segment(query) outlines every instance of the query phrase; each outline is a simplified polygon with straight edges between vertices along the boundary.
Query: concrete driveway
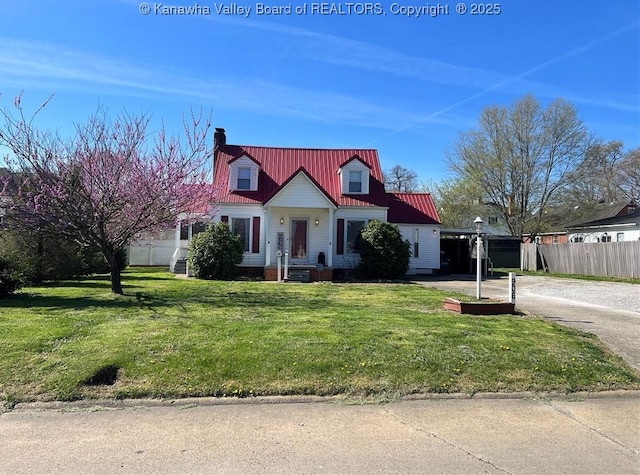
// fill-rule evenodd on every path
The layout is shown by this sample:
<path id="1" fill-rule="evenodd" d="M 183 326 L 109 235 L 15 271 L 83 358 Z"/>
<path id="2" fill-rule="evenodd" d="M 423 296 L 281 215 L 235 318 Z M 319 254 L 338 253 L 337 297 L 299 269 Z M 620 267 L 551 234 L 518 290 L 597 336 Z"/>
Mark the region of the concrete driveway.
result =
<path id="1" fill-rule="evenodd" d="M 622 357 L 633 367 L 640 370 L 640 285 L 536 276 L 517 276 L 516 309 L 541 316 L 565 325 L 595 334 L 613 351 Z M 476 282 L 474 276 L 464 275 L 428 278 L 420 282 L 425 286 L 472 295 L 476 295 Z M 481 285 L 482 297 L 496 298 L 507 300 L 509 293 L 509 283 L 506 277 L 484 279 Z"/>

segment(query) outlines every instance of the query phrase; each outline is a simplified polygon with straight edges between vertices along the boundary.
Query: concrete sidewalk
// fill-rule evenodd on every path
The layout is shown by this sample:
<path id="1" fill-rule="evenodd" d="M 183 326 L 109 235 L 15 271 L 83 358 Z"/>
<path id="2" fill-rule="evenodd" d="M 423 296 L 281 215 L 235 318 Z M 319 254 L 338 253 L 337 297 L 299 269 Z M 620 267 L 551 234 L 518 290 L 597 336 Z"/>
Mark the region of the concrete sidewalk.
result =
<path id="1" fill-rule="evenodd" d="M 349 405 L 327 402 L 268 404 L 269 399 L 254 399 L 249 403 L 221 404 L 214 400 L 178 401 L 157 406 L 157 402 L 132 401 L 107 407 L 87 407 L 71 404 L 54 409 L 28 405 L 0 415 L 0 473 L 383 473 L 640 474 L 640 392 L 620 392 L 552 399 L 498 398 L 494 395 L 460 398 L 415 400 L 383 405 Z"/>

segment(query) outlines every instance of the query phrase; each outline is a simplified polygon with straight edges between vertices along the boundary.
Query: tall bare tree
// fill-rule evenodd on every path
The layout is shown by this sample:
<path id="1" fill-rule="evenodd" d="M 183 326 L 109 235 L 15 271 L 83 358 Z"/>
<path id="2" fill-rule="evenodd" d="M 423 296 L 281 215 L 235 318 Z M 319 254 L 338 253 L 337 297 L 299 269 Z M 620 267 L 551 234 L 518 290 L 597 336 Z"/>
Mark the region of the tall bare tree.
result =
<path id="1" fill-rule="evenodd" d="M 623 195 L 628 199 L 640 204 L 640 147 L 627 152 L 624 156 L 616 170 L 616 181 Z"/>
<path id="2" fill-rule="evenodd" d="M 482 216 L 486 209 L 479 189 L 472 183 L 468 180 L 462 179 L 444 179 L 437 183 L 433 182 L 427 183 L 423 187 L 425 192 L 430 192 L 434 199 L 437 208 L 441 223 L 444 228 L 471 229 L 475 227 L 474 220 L 476 216 Z"/>
<path id="3" fill-rule="evenodd" d="M 460 179 L 465 179 L 477 186 L 488 201 L 494 203 L 512 235 L 521 236 L 525 233 L 538 234 L 544 227 L 544 213 L 565 185 L 568 177 L 580 165 L 588 147 L 590 139 L 587 129 L 578 117 L 576 109 L 566 101 L 557 99 L 544 108 L 534 96 L 526 96 L 509 107 L 494 106 L 483 109 L 476 129 L 462 133 L 449 156 L 449 165 Z"/>
<path id="4" fill-rule="evenodd" d="M 413 171 L 396 164 L 395 166 L 384 172 L 385 190 L 393 192 L 413 192 L 417 190 L 418 186 L 417 174 Z"/>
<path id="5" fill-rule="evenodd" d="M 607 204 L 616 201 L 640 201 L 640 149 L 624 152 L 624 144 L 620 141 L 603 142 L 598 140 L 590 146 L 583 161 L 577 169 L 569 175 L 568 184 L 565 188 L 559 201 L 548 214 L 550 224 L 556 223 L 562 225 L 568 222 L 581 222 L 588 221 L 595 211 L 602 208 L 602 204 Z"/>
<path id="6" fill-rule="evenodd" d="M 588 203 L 609 202 L 624 198 L 620 183 L 618 182 L 621 163 L 624 155 L 623 143 L 619 141 L 606 142 L 595 142 L 589 147 L 581 164 L 574 172 L 570 174 L 564 201 L 566 205 L 570 206 Z"/>

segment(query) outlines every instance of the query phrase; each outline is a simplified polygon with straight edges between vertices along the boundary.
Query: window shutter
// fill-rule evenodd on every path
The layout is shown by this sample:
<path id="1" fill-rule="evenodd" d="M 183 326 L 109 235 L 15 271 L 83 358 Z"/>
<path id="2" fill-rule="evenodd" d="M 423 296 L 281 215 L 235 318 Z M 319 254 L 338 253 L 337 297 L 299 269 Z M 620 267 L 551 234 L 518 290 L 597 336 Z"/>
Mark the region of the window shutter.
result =
<path id="1" fill-rule="evenodd" d="M 260 217 L 253 217 L 253 223 L 252 246 L 252 253 L 259 253 L 260 243 Z"/>
<path id="2" fill-rule="evenodd" d="M 221 222 L 226 223 L 230 222 L 229 221 L 229 216 L 225 215 L 221 216 Z"/>
<path id="3" fill-rule="evenodd" d="M 345 223 L 344 219 L 337 219 L 337 229 L 336 248 L 336 252 L 339 256 L 344 254 L 344 229 Z"/>

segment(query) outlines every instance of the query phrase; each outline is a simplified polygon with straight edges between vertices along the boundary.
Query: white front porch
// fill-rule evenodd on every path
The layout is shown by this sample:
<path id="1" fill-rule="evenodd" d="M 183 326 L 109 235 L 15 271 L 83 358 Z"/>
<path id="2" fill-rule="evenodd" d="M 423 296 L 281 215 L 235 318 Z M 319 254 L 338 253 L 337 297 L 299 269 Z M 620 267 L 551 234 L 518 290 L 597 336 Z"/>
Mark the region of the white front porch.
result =
<path id="1" fill-rule="evenodd" d="M 328 267 L 333 267 L 334 209 L 310 208 L 270 207 L 266 209 L 265 226 L 265 233 L 266 237 L 264 267 L 276 266 L 278 253 L 279 250 L 284 261 L 285 254 L 291 266 L 315 266 L 319 264 Z"/>

